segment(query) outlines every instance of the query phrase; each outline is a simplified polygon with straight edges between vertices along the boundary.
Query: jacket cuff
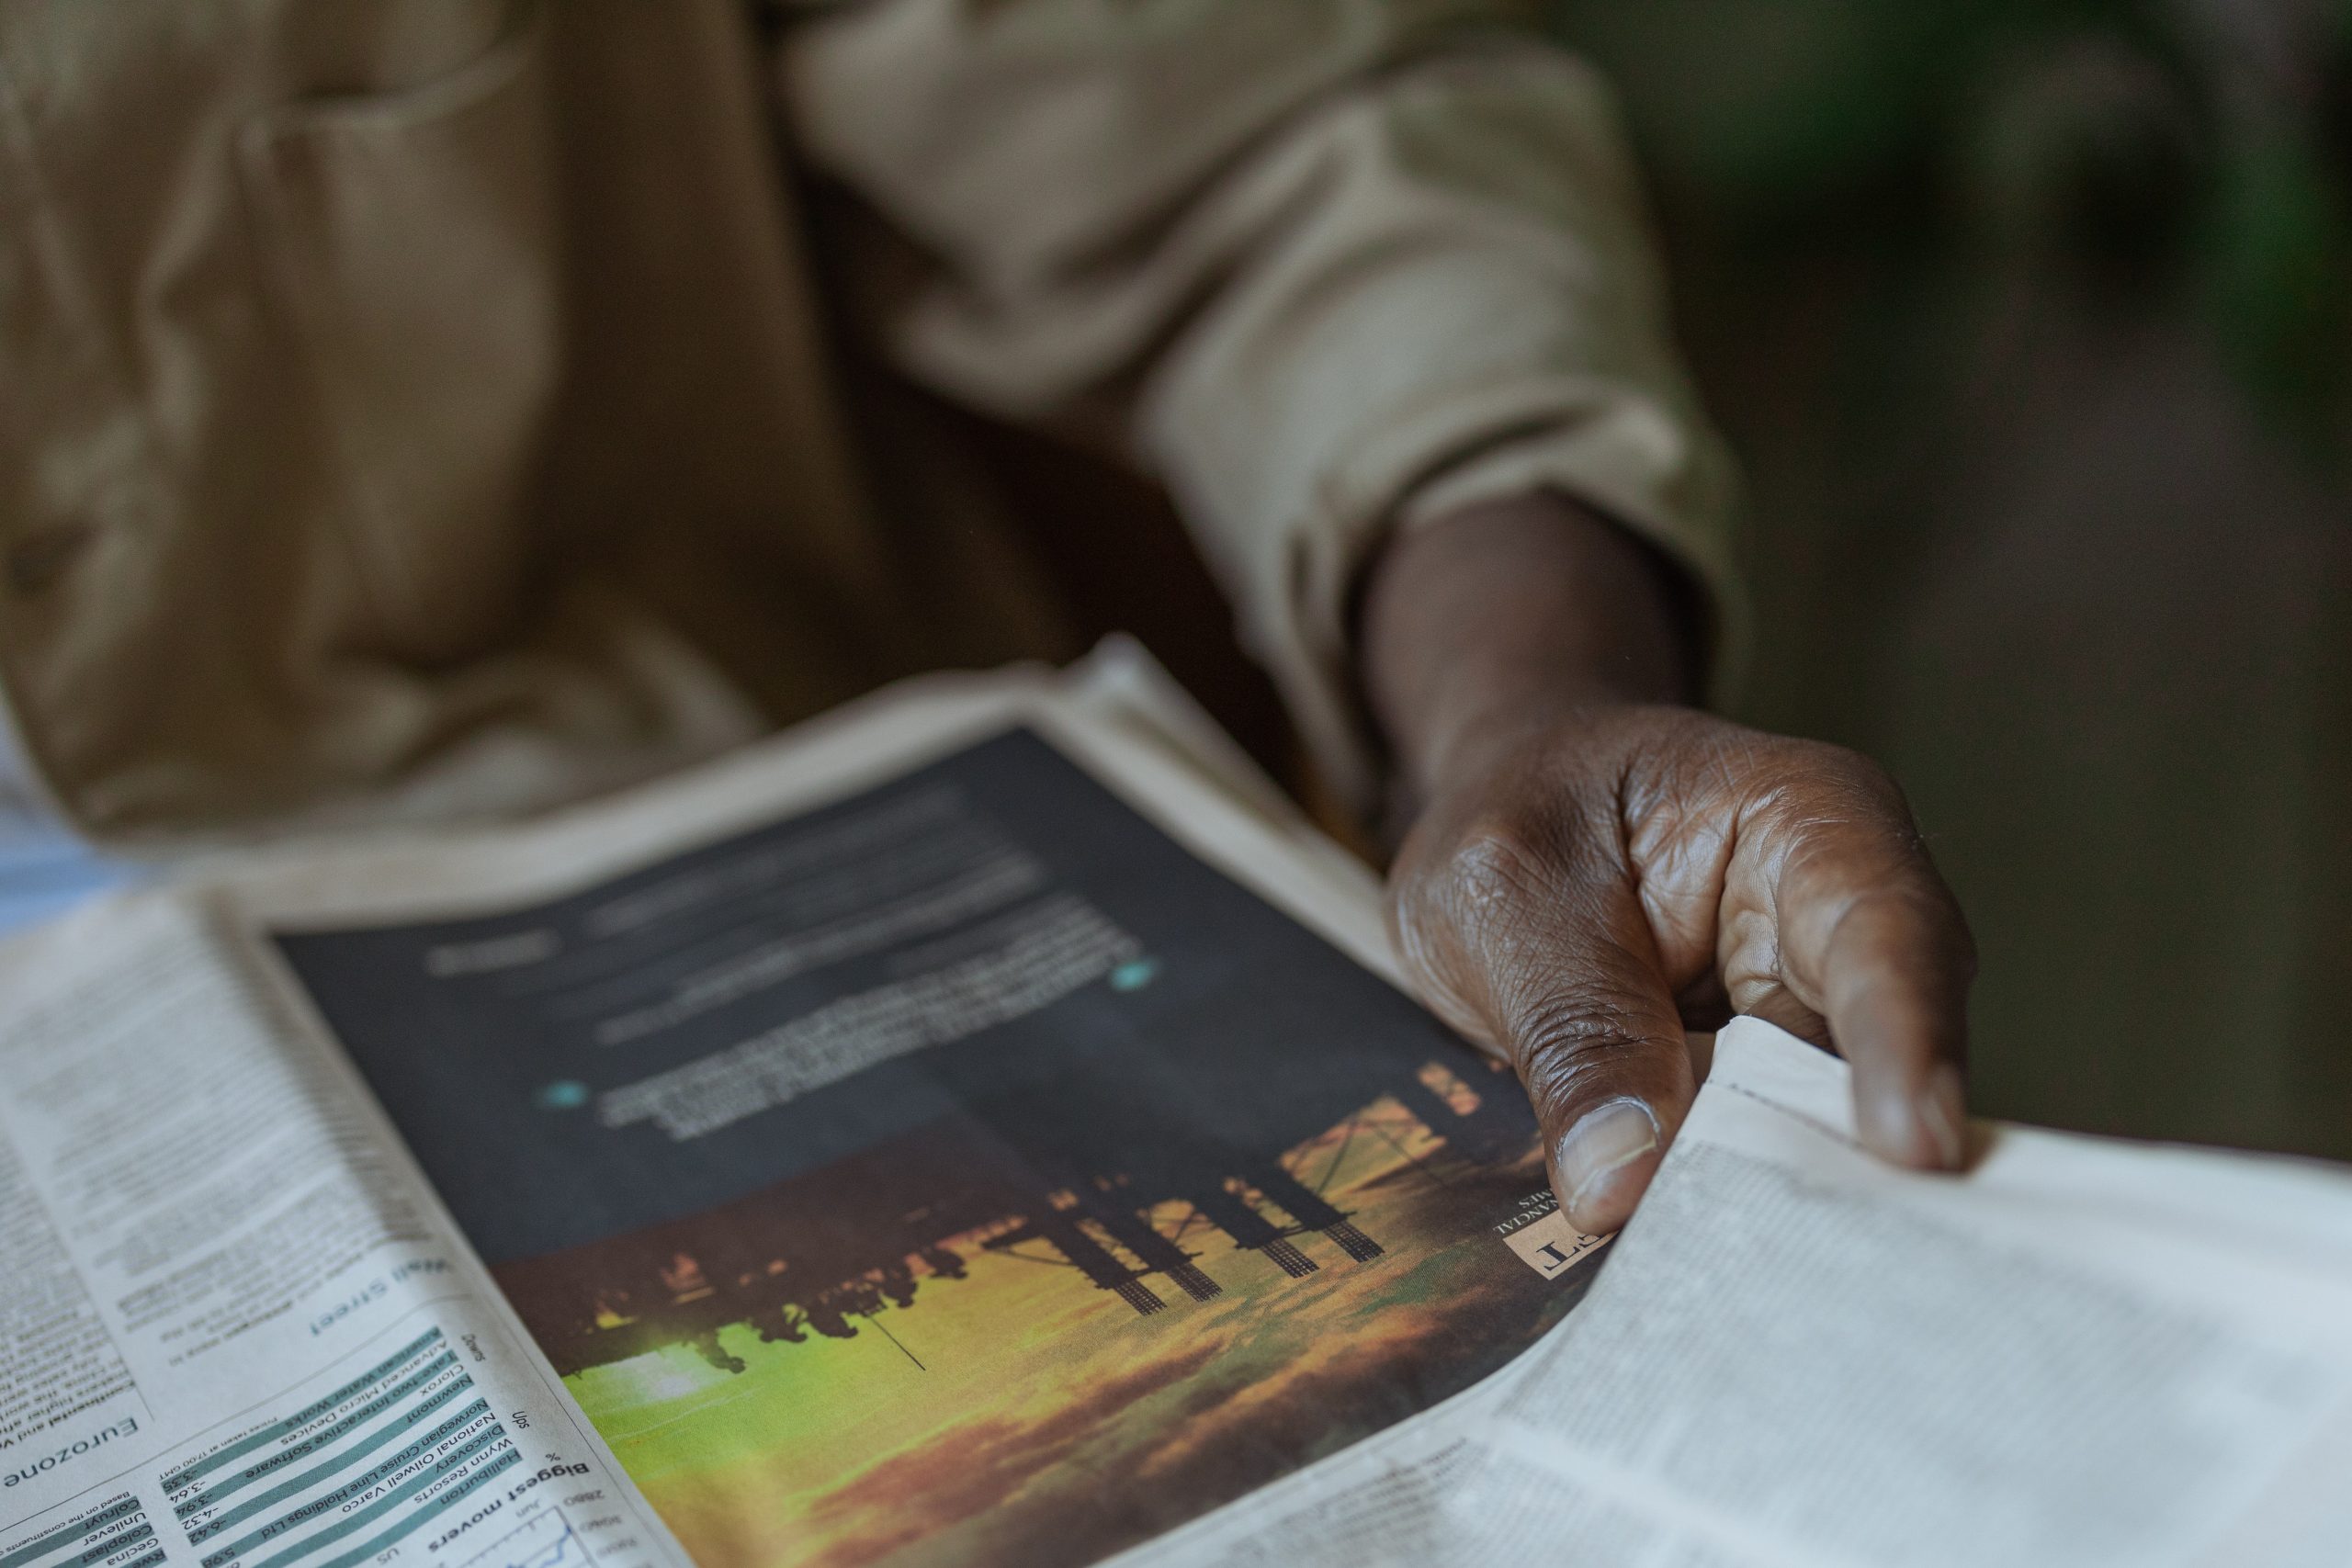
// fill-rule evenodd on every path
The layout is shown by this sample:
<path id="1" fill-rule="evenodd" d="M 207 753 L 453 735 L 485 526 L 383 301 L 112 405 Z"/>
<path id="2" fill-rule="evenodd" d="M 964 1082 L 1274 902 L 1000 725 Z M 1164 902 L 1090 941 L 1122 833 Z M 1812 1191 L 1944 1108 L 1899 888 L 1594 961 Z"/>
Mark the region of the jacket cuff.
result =
<path id="1" fill-rule="evenodd" d="M 1707 693 L 1719 705 L 1736 690 L 1747 656 L 1748 612 L 1728 522 L 1735 486 L 1731 462 L 1702 417 L 1606 378 L 1543 375 L 1448 389 L 1361 432 L 1327 477 L 1313 511 L 1288 532 L 1280 581 L 1263 583 L 1242 604 L 1244 638 L 1272 672 L 1323 780 L 1345 807 L 1368 819 L 1384 805 L 1388 766 L 1358 682 L 1352 612 L 1361 575 L 1394 531 L 1424 527 L 1467 505 L 1549 490 L 1586 503 L 1654 547 L 1686 571 L 1700 592 Z"/>

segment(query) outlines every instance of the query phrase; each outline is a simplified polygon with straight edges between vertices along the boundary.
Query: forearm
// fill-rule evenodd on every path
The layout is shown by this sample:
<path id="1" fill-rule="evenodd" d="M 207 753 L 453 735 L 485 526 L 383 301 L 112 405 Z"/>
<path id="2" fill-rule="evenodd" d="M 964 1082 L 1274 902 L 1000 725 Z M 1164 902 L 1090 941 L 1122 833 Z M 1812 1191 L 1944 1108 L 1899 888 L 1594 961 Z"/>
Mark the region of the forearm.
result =
<path id="1" fill-rule="evenodd" d="M 1424 800 L 1448 778 L 1476 766 L 1487 746 L 1529 726 L 1555 723 L 1581 706 L 1690 701 L 1698 679 L 1688 605 L 1673 569 L 1635 536 L 1566 497 L 1539 493 L 1468 508 L 1396 538 L 1374 559 L 1366 579 L 1360 629 L 1362 672 L 1368 701 L 1409 792 Z"/>

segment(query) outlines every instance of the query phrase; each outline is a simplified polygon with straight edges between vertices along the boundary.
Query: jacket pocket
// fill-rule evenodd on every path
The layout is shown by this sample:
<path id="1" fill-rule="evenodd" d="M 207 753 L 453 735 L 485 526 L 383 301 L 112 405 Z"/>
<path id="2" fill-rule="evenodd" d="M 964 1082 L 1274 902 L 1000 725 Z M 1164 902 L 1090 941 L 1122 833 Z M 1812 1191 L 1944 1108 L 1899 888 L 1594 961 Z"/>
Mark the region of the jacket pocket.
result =
<path id="1" fill-rule="evenodd" d="M 506 630 L 530 563 L 531 498 L 560 378 L 562 347 L 559 175 L 546 38 L 548 6 L 542 5 L 485 53 L 444 76 L 400 92 L 306 101 L 271 110 L 244 125 L 238 148 L 266 271 L 311 381 L 336 491 L 326 500 L 347 525 L 357 568 L 394 656 L 443 661 L 478 650 Z"/>

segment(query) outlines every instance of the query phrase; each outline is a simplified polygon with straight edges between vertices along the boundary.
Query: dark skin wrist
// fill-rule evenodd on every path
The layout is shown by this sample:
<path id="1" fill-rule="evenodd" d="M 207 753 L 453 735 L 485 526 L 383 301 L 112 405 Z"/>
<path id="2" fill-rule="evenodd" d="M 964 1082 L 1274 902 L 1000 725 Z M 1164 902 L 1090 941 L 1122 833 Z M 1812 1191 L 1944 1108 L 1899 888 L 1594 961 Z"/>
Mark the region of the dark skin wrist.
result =
<path id="1" fill-rule="evenodd" d="M 1696 694 L 1692 639 L 1679 619 L 1679 588 L 1666 563 L 1623 529 L 1565 497 L 1538 494 L 1479 504 L 1401 537 L 1380 555 L 1366 581 L 1362 626 L 1365 690 L 1411 798 L 1427 800 L 1444 778 L 1510 733 L 1586 706 L 1692 701 Z"/>
<path id="2" fill-rule="evenodd" d="M 1555 1185 L 1576 1224 L 1600 1233 L 1623 1223 L 1696 1092 L 1683 1022 L 1727 1004 L 1839 1049 L 1851 1062 L 1862 1141 L 1889 1160 L 1950 1169 L 1963 1157 L 1959 1063 L 1973 951 L 1891 779 L 1853 752 L 1744 729 L 1687 706 L 1694 671 L 1673 571 L 1630 535 L 1565 498 L 1537 495 L 1464 510 L 1399 538 L 1374 561 L 1366 583 L 1361 641 L 1366 695 L 1396 757 L 1412 822 L 1390 876 L 1390 915 L 1406 968 L 1442 1017 L 1515 1064 L 1542 1120 Z"/>

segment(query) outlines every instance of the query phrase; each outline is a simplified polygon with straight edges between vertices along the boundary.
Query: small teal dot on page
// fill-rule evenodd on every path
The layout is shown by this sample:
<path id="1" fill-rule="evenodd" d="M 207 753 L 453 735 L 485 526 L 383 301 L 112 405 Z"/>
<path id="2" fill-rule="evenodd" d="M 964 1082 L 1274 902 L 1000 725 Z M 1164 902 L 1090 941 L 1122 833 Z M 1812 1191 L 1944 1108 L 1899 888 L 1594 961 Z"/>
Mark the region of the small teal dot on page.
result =
<path id="1" fill-rule="evenodd" d="M 1125 992 L 1136 990 L 1149 984 L 1161 969 L 1159 959 L 1147 957 L 1130 961 L 1119 965 L 1110 973 L 1109 982 L 1114 989 Z"/>
<path id="2" fill-rule="evenodd" d="M 541 1087 L 533 1098 L 539 1108 L 551 1111 L 577 1110 L 588 1103 L 592 1094 L 587 1086 L 576 1080 L 556 1080 Z"/>

